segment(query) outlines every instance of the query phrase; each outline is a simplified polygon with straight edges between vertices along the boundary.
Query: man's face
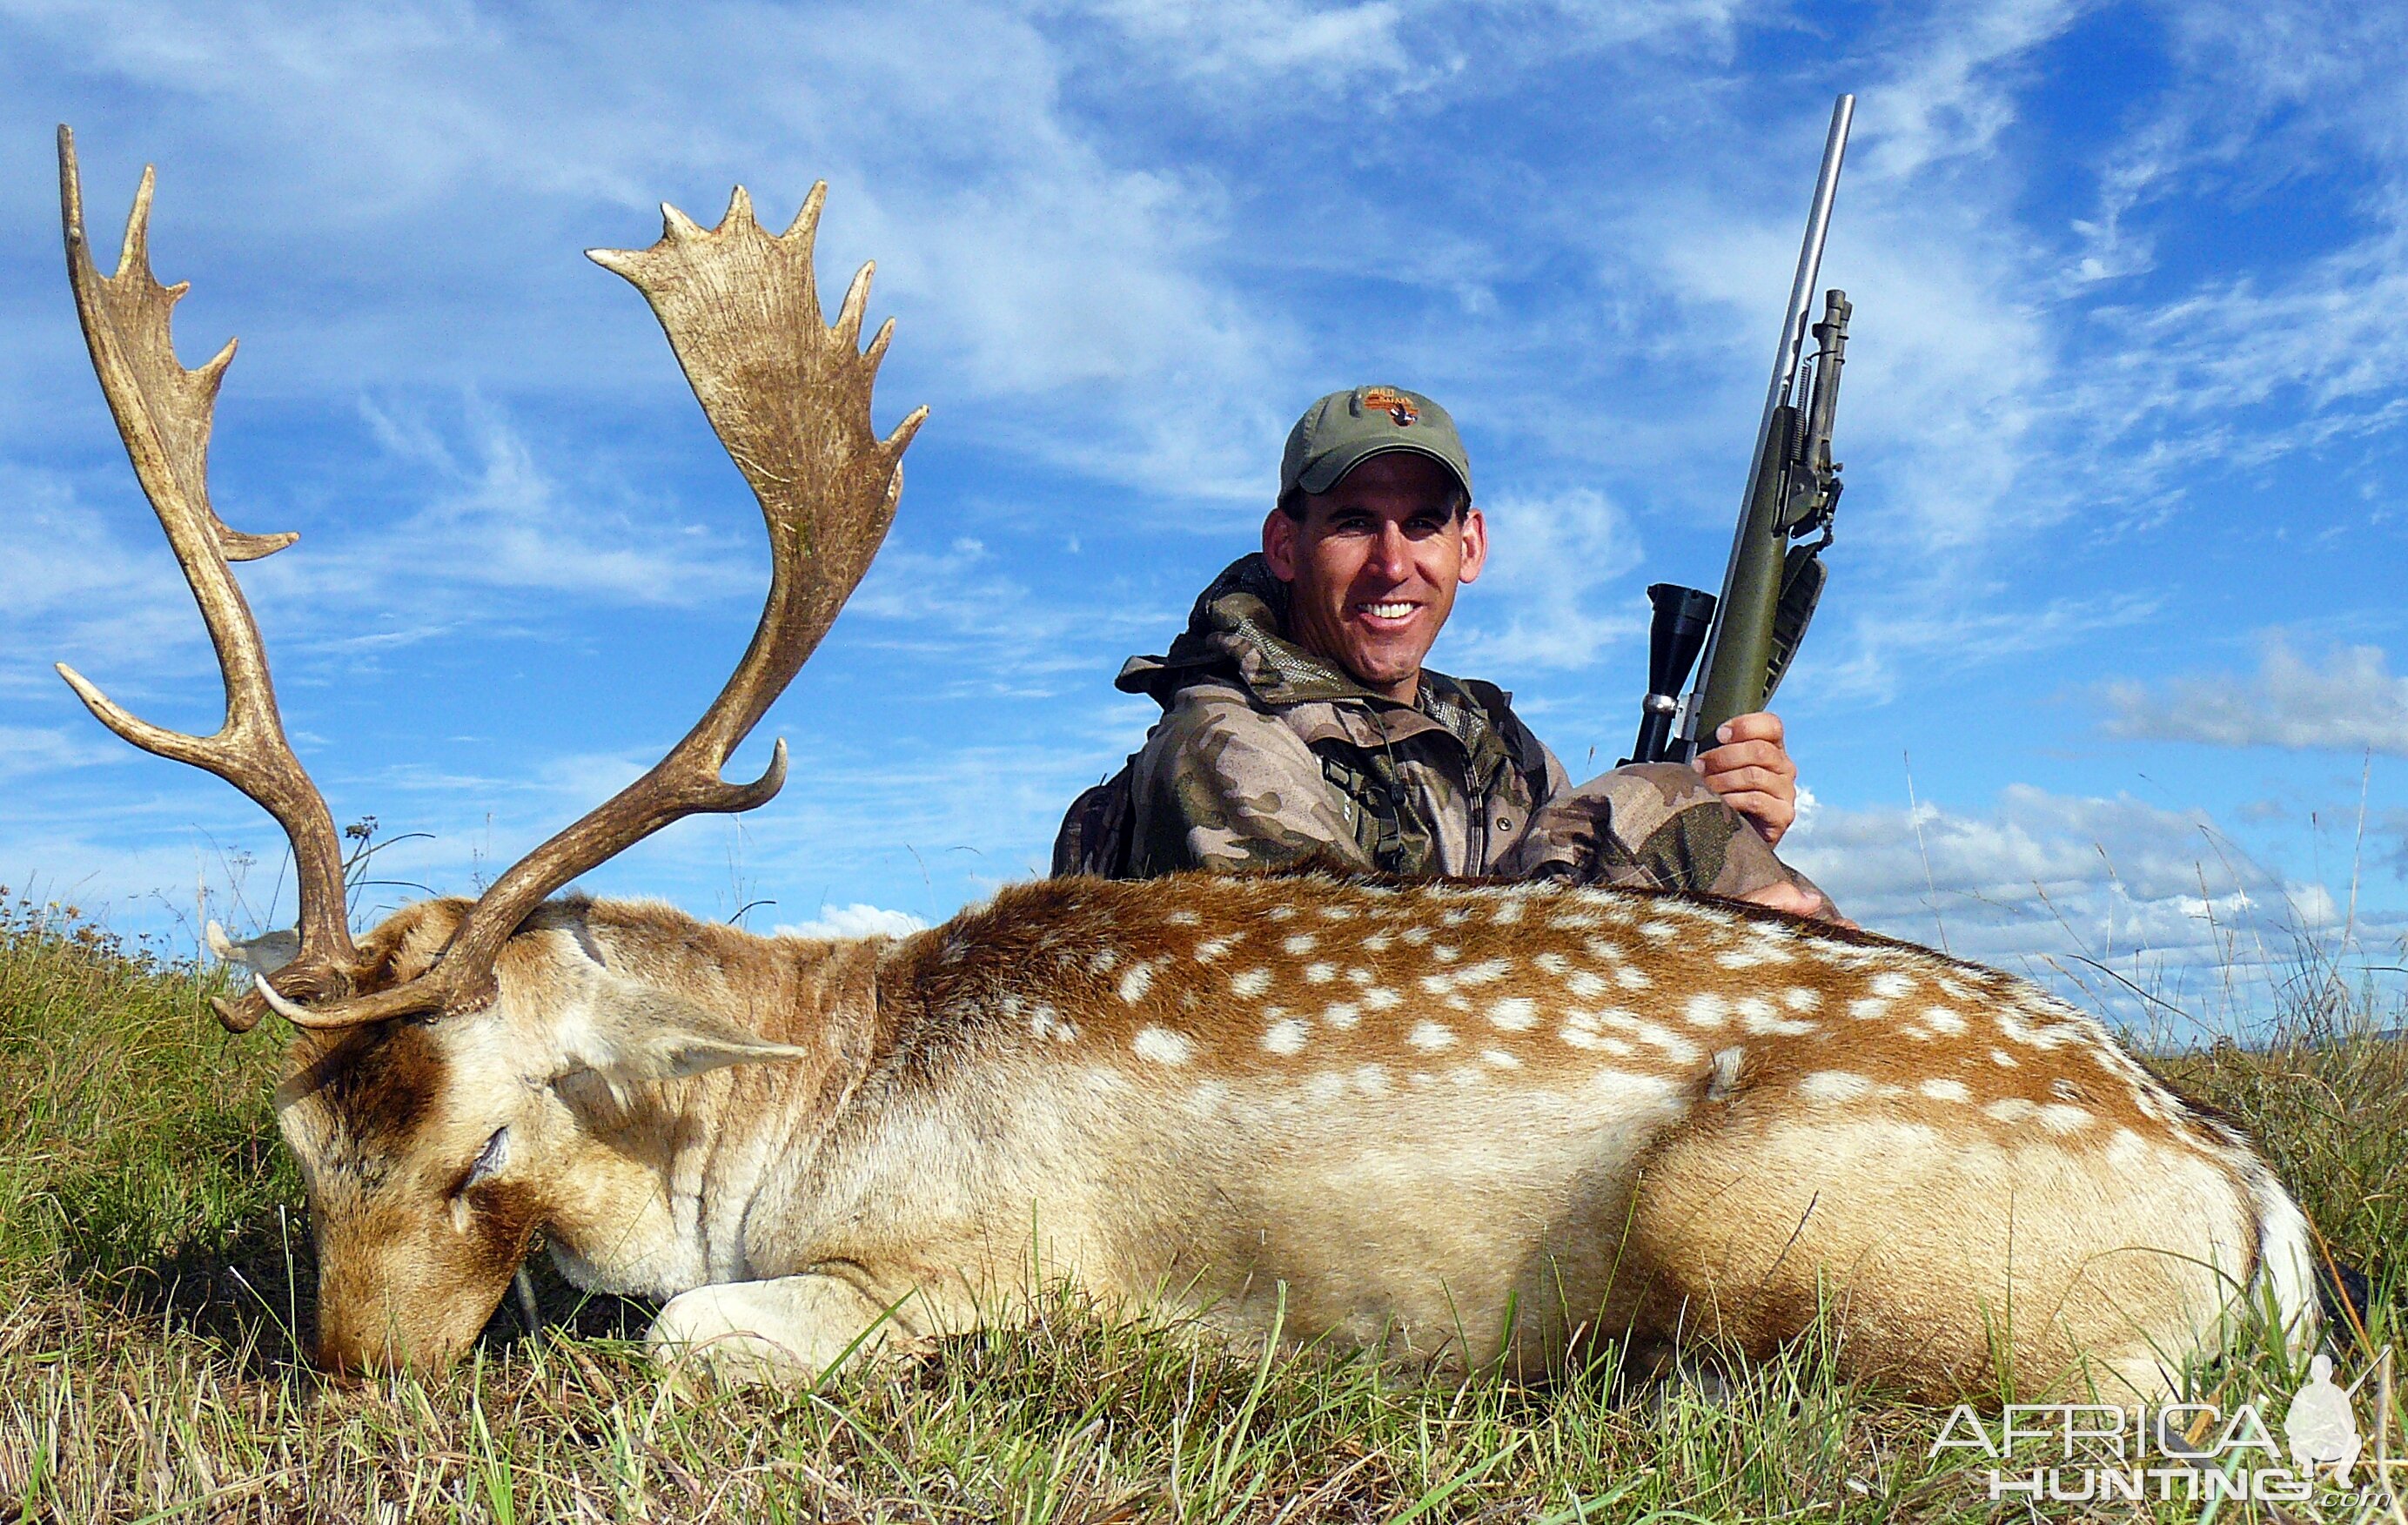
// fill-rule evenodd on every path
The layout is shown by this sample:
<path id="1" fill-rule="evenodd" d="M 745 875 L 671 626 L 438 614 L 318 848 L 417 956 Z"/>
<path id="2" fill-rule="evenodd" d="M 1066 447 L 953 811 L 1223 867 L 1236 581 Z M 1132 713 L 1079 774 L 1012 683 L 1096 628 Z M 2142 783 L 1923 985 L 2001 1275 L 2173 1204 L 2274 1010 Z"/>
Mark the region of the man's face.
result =
<path id="1" fill-rule="evenodd" d="M 1364 460 L 1325 495 L 1308 496 L 1300 523 L 1275 508 L 1265 521 L 1262 548 L 1272 572 L 1291 586 L 1291 639 L 1319 655 L 1336 661 L 1374 692 L 1408 703 L 1416 697 L 1422 662 L 1452 611 L 1457 584 L 1474 582 L 1485 561 L 1485 524 L 1477 509 L 1455 514 L 1455 479 L 1442 464 L 1416 452 L 1392 451 Z"/>

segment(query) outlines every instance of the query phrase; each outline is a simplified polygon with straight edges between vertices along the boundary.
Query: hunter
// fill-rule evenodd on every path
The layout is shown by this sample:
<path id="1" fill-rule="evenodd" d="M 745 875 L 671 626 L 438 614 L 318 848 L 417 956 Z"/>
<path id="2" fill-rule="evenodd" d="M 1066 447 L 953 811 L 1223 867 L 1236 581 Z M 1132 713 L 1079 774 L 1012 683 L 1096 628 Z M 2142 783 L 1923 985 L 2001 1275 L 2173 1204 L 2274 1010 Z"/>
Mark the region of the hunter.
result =
<path id="1" fill-rule="evenodd" d="M 1421 665 L 1453 609 L 1458 586 L 1478 578 L 1488 546 L 1465 451 L 1450 415 L 1425 395 L 1383 385 L 1330 394 L 1306 410 L 1285 442 L 1277 503 L 1264 522 L 1261 551 L 1232 563 L 1202 594 L 1167 656 L 1131 657 L 1116 686 L 1153 697 L 1166 712 L 1125 770 L 1074 802 L 1056 842 L 1053 871 L 1139 879 L 1182 870 L 1275 867 L 1309 858 L 1394 873 L 1543 877 L 1703 892 L 1838 920 L 1830 900 L 1772 852 L 1796 817 L 1796 773 L 1778 717 L 1765 712 L 1730 720 L 1694 765 L 1623 766 L 1578 787 L 1493 683 L 1452 678 Z"/>

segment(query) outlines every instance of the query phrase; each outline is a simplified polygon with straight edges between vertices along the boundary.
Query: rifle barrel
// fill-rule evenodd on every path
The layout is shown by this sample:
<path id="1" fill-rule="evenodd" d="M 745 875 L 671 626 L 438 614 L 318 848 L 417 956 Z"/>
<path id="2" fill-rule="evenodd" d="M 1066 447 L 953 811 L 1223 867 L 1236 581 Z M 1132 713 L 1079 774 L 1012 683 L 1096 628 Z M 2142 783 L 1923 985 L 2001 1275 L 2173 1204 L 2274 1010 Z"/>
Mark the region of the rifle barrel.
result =
<path id="1" fill-rule="evenodd" d="M 1732 597 L 1748 555 L 1752 513 L 1765 489 L 1758 474 L 1778 466 L 1765 447 L 1783 406 L 1789 402 L 1800 361 L 1806 328 L 1856 101 L 1854 94 L 1842 94 L 1835 101 L 1793 284 L 1785 308 L 1771 379 L 1751 460 L 1751 468 L 1725 579 L 1714 629 L 1697 670 L 1697 683 L 1684 707 L 1681 728 L 1684 738 L 1702 748 L 1711 742 L 1699 722 L 1727 623 L 1736 613 Z M 1769 611 L 1763 624 L 1770 630 Z"/>

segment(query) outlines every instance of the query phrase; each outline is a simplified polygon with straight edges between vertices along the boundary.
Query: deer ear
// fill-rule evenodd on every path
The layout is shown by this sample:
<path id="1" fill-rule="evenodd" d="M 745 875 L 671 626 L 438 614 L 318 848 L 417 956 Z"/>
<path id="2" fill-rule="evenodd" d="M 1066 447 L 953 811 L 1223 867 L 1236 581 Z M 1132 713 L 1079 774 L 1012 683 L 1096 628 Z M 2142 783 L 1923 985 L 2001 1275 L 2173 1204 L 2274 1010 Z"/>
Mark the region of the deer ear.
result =
<path id="1" fill-rule="evenodd" d="M 812 1049 L 767 1041 L 701 1007 L 674 995 L 630 981 L 605 980 L 564 1038 L 562 1072 L 589 1069 L 615 1084 L 662 1081 L 694 1075 L 732 1065 L 816 1057 Z"/>
<path id="2" fill-rule="evenodd" d="M 296 928 L 275 929 L 251 939 L 237 940 L 230 937 L 219 922 L 211 918 L 206 925 L 206 939 L 211 954 L 222 963 L 233 964 L 257 974 L 273 975 L 298 956 L 301 932 Z"/>

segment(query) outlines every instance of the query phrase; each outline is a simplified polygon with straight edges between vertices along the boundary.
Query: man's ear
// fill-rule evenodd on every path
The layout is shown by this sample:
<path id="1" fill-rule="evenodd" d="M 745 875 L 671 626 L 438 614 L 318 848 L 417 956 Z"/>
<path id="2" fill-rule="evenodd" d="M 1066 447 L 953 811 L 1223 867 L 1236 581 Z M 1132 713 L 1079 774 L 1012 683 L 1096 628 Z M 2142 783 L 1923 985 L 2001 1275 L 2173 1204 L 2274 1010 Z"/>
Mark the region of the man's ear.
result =
<path id="1" fill-rule="evenodd" d="M 1484 519 L 1478 507 L 1466 507 L 1462 533 L 1462 550 L 1457 577 L 1459 583 L 1475 583 L 1484 566 L 1487 549 L 1487 540 Z"/>
<path id="2" fill-rule="evenodd" d="M 1283 582 L 1293 582 L 1296 575 L 1295 550 L 1300 525 L 1283 509 L 1275 506 L 1265 519 L 1262 534 L 1263 555 L 1273 575 Z"/>
<path id="3" fill-rule="evenodd" d="M 694 1075 L 731 1065 L 817 1057 L 813 1049 L 770 1042 L 673 994 L 630 981 L 606 978 L 598 985 L 585 1009 L 564 1035 L 562 1071 L 591 1070 L 615 1084 L 662 1081 Z"/>

